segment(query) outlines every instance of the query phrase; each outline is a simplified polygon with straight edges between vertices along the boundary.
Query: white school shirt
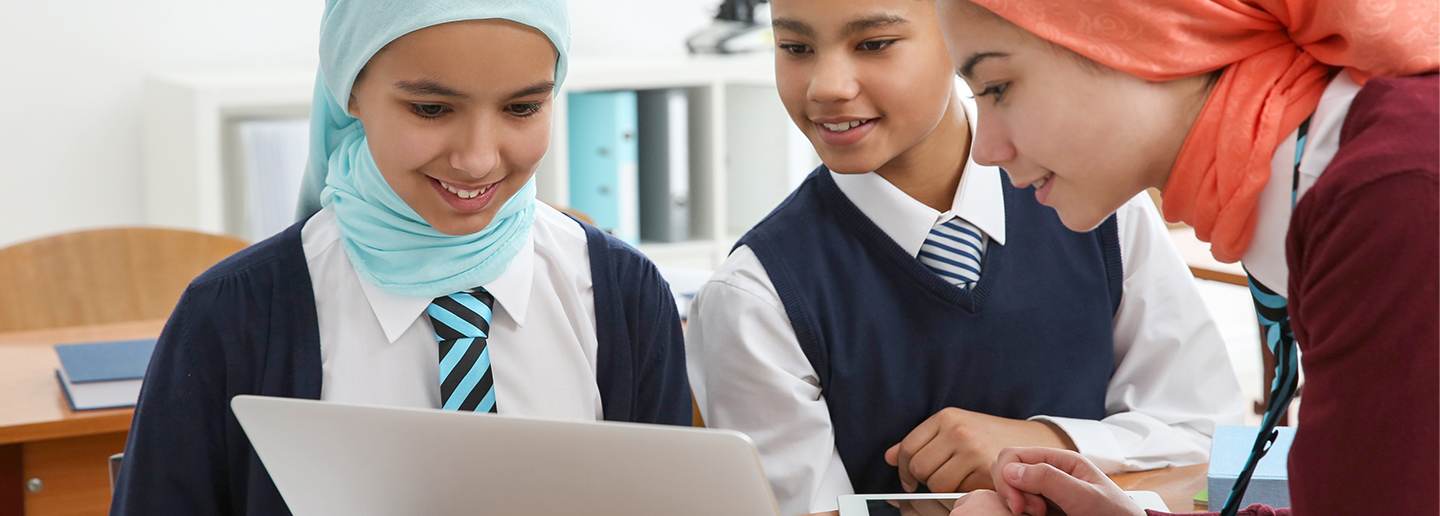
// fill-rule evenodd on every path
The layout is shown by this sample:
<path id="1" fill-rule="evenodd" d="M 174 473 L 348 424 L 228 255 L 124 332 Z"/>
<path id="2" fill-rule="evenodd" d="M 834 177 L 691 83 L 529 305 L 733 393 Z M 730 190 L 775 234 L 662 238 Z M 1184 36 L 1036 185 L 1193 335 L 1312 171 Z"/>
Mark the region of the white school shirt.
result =
<path id="1" fill-rule="evenodd" d="M 495 298 L 488 342 L 499 413 L 578 420 L 602 420 L 601 396 L 595 380 L 597 345 L 591 276 L 585 231 L 579 224 L 544 203 L 536 203 L 536 218 L 527 243 L 498 279 L 484 286 Z M 438 341 L 425 310 L 433 299 L 392 296 L 359 276 L 343 248 L 334 210 L 327 206 L 310 219 L 302 230 L 302 243 L 315 293 L 323 370 L 321 400 L 403 407 L 440 408 Z"/>
<path id="2" fill-rule="evenodd" d="M 1122 302 L 1113 321 L 1115 365 L 1105 399 L 1106 417 L 1101 421 L 1040 416 L 1031 419 L 1049 421 L 1065 431 L 1081 452 L 1105 472 L 1132 471 L 1207 462 L 1214 425 L 1243 425 L 1243 397 L 1220 334 L 1151 199 L 1143 192 L 1116 212 L 1124 273 Z M 741 245 L 698 292 L 690 308 L 686 344 L 690 384 L 707 426 L 739 430 L 754 440 L 782 514 L 802 514 L 837 509 L 837 496 L 854 491 L 834 443 L 833 425 L 815 372 L 800 346 L 775 288 L 753 250 Z M 999 169 L 968 161 L 950 211 L 941 213 L 912 198 L 875 173 L 849 175 L 830 173 L 844 195 L 903 249 L 915 256 L 932 226 L 959 215 L 982 230 L 992 245 L 1005 245 L 1004 203 Z"/>
<path id="3" fill-rule="evenodd" d="M 1286 240 L 1292 212 L 1292 186 L 1295 170 L 1295 151 L 1298 129 L 1281 142 L 1272 158 L 1271 175 L 1257 202 L 1256 223 L 1251 242 L 1241 259 L 1244 268 L 1261 283 L 1279 295 L 1288 298 L 1288 267 L 1286 255 Z M 1312 117 L 1300 168 L 1299 185 L 1294 185 L 1296 201 L 1307 193 L 1338 152 L 1340 133 L 1351 104 L 1361 88 L 1348 73 L 1342 72 L 1329 82 Z"/>

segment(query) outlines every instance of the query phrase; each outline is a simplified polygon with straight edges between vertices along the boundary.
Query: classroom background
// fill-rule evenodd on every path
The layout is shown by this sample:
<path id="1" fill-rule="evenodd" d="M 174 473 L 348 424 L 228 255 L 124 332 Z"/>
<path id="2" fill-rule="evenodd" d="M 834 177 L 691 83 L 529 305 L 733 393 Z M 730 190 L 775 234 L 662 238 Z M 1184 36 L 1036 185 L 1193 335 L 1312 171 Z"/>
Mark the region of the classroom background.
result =
<path id="1" fill-rule="evenodd" d="M 114 1 L 11 2 L 0 22 L 5 78 L 0 87 L 0 202 L 0 248 L 57 233 L 112 226 L 164 226 L 232 234 L 253 242 L 289 224 L 296 176 L 239 159 L 242 122 L 304 120 L 313 82 L 322 0 L 136 0 Z M 661 244 L 648 239 L 639 246 L 660 265 L 704 270 L 718 265 L 736 237 L 771 209 L 819 162 L 801 134 L 791 126 L 774 91 L 769 52 L 737 54 L 698 62 L 687 56 L 686 40 L 714 22 L 719 0 L 571 0 L 574 58 L 566 92 L 682 87 L 688 93 L 691 118 L 688 189 L 689 229 L 683 240 Z M 1220 323 L 1247 396 L 1259 399 L 1261 366 L 1251 304 L 1242 288 L 1199 280 Z M 568 176 L 568 128 L 557 111 L 556 134 L 537 183 L 541 200 L 570 206 Z M 297 160 L 294 141 L 263 156 L 273 159 Z M 295 126 L 280 123 L 270 133 L 295 135 Z M 244 171 L 275 176 L 258 185 Z"/>
<path id="2" fill-rule="evenodd" d="M 0 164 L 0 248 L 67 232 L 123 226 L 166 227 L 230 235 L 254 243 L 290 225 L 306 150 L 306 115 L 313 88 L 322 0 L 61 0 L 50 2 L 8 2 L 0 23 Z M 602 227 L 635 244 L 666 271 L 681 300 L 721 262 L 737 238 L 781 201 L 819 162 L 808 142 L 791 124 L 774 89 L 771 50 L 699 56 L 687 52 L 687 40 L 714 23 L 720 0 L 569 0 L 574 40 L 570 75 L 557 98 L 552 146 L 537 175 L 538 199 L 557 206 L 577 208 Z M 1244 393 L 1251 401 L 1262 398 L 1262 361 L 1255 317 L 1246 288 L 1218 281 L 1196 279 L 1220 325 Z M 1177 243 L 1186 255 L 1202 262 L 1208 255 L 1185 228 L 1176 229 Z M 734 44 L 767 43 L 762 30 Z"/>

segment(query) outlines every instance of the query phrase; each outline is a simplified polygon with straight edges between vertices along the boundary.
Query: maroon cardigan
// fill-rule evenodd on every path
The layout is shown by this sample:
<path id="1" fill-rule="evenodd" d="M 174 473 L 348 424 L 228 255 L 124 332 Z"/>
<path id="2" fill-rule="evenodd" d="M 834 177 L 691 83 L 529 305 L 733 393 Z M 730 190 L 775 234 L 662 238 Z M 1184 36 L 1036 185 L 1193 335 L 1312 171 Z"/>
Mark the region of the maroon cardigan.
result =
<path id="1" fill-rule="evenodd" d="M 1394 514 L 1440 515 L 1440 383 L 1440 193 L 1440 82 L 1435 74 L 1411 77 L 1371 79 L 1355 97 L 1341 131 L 1339 150 L 1324 173 L 1294 209 L 1287 240 L 1289 272 L 1289 310 L 1306 377 L 1296 436 L 1289 457 L 1291 511 L 1253 505 L 1239 513 L 1250 516 Z M 1210 493 L 1212 500 L 1223 500 L 1226 493 Z"/>

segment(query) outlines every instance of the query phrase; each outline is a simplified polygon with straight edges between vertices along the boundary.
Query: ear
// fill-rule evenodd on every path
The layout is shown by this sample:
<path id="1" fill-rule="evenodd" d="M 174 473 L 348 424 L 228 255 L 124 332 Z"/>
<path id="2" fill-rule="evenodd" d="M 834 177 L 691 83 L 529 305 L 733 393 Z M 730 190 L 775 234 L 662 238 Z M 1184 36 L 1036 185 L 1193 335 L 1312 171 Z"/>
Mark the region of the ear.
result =
<path id="1" fill-rule="evenodd" d="M 352 91 L 349 97 L 347 105 L 347 111 L 350 116 L 358 118 L 359 117 L 358 108 L 358 103 L 356 97 Z"/>

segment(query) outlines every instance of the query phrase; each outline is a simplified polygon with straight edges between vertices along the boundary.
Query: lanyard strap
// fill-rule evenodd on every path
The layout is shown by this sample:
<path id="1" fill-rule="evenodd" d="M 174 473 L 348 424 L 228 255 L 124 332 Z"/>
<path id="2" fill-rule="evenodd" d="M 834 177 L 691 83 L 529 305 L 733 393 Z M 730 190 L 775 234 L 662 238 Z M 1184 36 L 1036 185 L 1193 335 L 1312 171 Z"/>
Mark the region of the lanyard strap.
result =
<path id="1" fill-rule="evenodd" d="M 1220 516 L 1235 516 L 1258 462 L 1267 454 L 1278 435 L 1277 425 L 1280 418 L 1287 410 L 1298 388 L 1298 358 L 1288 312 L 1287 300 L 1258 281 L 1247 270 L 1247 276 L 1258 319 L 1265 328 L 1266 345 L 1275 357 L 1275 377 L 1271 386 L 1269 402 L 1249 458 L 1236 480 Z M 1300 165 L 1303 155 L 1310 122 L 1308 117 L 1297 130 L 1294 170 L 1292 177 L 1292 210 L 1297 199 Z"/>

